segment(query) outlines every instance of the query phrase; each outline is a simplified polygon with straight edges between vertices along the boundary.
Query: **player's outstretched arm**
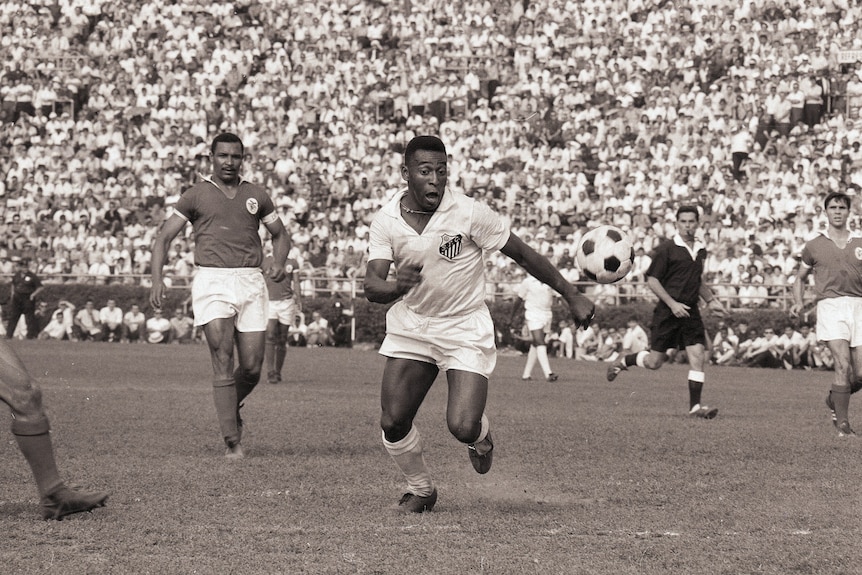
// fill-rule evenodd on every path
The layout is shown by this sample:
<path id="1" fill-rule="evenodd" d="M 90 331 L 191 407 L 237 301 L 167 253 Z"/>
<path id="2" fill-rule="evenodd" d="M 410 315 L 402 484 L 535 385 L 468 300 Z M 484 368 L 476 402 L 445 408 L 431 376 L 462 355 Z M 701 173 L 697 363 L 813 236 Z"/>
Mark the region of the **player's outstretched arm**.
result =
<path id="1" fill-rule="evenodd" d="M 549 260 L 534 250 L 515 234 L 510 232 L 509 239 L 500 251 L 509 257 L 530 274 L 556 291 L 565 299 L 569 307 L 576 326 L 586 328 L 592 320 L 595 312 L 595 306 L 591 300 L 582 294 L 567 280 L 560 273 Z"/>

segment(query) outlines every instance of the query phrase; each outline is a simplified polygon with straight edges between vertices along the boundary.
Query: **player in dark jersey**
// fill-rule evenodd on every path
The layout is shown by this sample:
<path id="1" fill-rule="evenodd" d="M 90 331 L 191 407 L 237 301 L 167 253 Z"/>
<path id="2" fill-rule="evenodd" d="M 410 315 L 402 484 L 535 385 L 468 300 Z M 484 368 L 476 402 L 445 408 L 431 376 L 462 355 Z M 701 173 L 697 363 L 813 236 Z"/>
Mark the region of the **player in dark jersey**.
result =
<path id="1" fill-rule="evenodd" d="M 20 450 L 31 468 L 41 498 L 42 514 L 43 519 L 60 519 L 71 514 L 88 511 L 104 505 L 109 494 L 100 492 L 88 492 L 67 487 L 60 477 L 53 450 L 49 421 L 42 403 L 42 394 L 21 360 L 6 341 L 0 341 L 0 399 L 10 407 L 13 417 L 11 429 Z"/>
<path id="2" fill-rule="evenodd" d="M 704 326 L 698 305 L 699 298 L 703 298 L 714 312 L 724 316 L 726 312 L 723 306 L 702 279 L 704 264 L 707 254 L 706 247 L 696 236 L 699 220 L 699 212 L 696 206 L 680 206 L 676 213 L 678 235 L 659 244 L 652 255 L 652 261 L 646 273 L 647 284 L 659 299 L 652 320 L 650 350 L 629 354 L 611 364 L 607 372 L 607 381 L 613 381 L 621 372 L 635 365 L 653 370 L 659 369 L 668 358 L 667 351 L 673 349 L 685 349 L 690 367 L 688 378 L 689 400 L 689 416 L 707 419 L 713 419 L 719 411 L 701 403 L 701 394 L 704 383 L 704 374 L 706 339 Z"/>
<path id="3" fill-rule="evenodd" d="M 851 394 L 862 389 L 862 238 L 847 228 L 851 205 L 850 197 L 843 193 L 833 192 L 827 195 L 824 206 L 828 221 L 827 230 L 808 241 L 803 248 L 800 268 L 793 286 L 794 303 L 789 311 L 792 317 L 798 317 L 803 308 L 805 287 L 809 274 L 813 273 L 817 304 L 816 334 L 818 341 L 826 341 L 834 360 L 834 380 L 826 402 L 831 412 L 832 419 L 841 437 L 856 435 L 849 424 L 849 404 Z"/>
<path id="4" fill-rule="evenodd" d="M 299 279 L 299 264 L 295 259 L 288 258 L 285 265 L 286 278 L 280 282 L 276 282 L 270 278 L 266 278 L 267 289 L 269 297 L 268 320 L 266 332 L 266 345 L 265 362 L 267 369 L 267 381 L 271 384 L 276 384 L 282 382 L 282 371 L 286 356 L 286 350 L 289 330 L 294 324 L 294 319 L 301 311 L 301 301 Z M 268 255 L 264 260 L 264 267 L 271 265 L 272 256 Z"/>
<path id="5" fill-rule="evenodd" d="M 262 271 L 263 251 L 259 230 L 261 222 L 272 235 L 273 261 L 265 272 L 275 283 L 285 279 L 285 263 L 290 247 L 288 235 L 270 197 L 264 189 L 240 177 L 245 148 L 240 139 L 232 133 L 224 133 L 214 138 L 211 147 L 212 174 L 183 193 L 154 243 L 151 263 L 152 283 L 150 302 L 154 309 L 160 309 L 166 289 L 162 279 L 162 270 L 170 244 L 187 223 L 191 222 L 194 232 L 196 270 L 192 286 L 192 303 L 196 326 L 202 326 L 212 358 L 214 398 L 219 424 L 227 448 L 226 457 L 236 459 L 244 457 L 241 445 L 242 423 L 239 411 L 243 401 L 259 382 L 264 357 L 268 302 L 266 285 Z M 236 347 L 237 366 L 234 371 L 234 351 Z"/>

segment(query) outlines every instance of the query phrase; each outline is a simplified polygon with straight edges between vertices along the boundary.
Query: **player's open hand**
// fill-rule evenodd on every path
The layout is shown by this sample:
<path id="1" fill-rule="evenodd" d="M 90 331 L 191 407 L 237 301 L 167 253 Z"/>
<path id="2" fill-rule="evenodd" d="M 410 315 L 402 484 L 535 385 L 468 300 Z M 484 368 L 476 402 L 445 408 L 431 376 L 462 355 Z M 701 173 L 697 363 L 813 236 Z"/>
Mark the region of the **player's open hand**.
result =
<path id="1" fill-rule="evenodd" d="M 690 306 L 685 304 L 675 301 L 669 307 L 674 316 L 678 318 L 690 317 Z"/>
<path id="2" fill-rule="evenodd" d="M 422 265 L 418 264 L 404 264 L 398 267 L 396 274 L 396 288 L 399 294 L 403 295 L 422 281 Z"/>
<path id="3" fill-rule="evenodd" d="M 151 307 L 155 310 L 160 310 L 162 306 L 165 295 L 165 287 L 163 281 L 157 281 L 152 284 L 150 296 L 150 303 Z"/>

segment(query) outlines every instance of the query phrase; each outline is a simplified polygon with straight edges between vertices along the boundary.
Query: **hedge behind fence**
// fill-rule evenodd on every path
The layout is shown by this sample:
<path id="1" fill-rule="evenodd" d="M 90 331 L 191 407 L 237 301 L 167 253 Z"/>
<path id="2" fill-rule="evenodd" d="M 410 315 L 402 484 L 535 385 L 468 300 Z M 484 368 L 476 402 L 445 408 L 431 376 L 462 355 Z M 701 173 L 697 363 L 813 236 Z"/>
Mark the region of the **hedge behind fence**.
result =
<path id="1" fill-rule="evenodd" d="M 49 310 L 54 311 L 61 299 L 69 301 L 80 308 L 88 300 L 92 300 L 98 310 L 110 299 L 114 299 L 117 305 L 125 312 L 134 304 L 138 304 L 147 317 L 152 316 L 152 309 L 149 303 L 149 289 L 138 286 L 71 284 L 47 284 L 38 299 L 48 303 Z M 353 307 L 356 324 L 355 341 L 376 344 L 382 341 L 385 331 L 385 313 L 389 306 L 371 303 L 363 298 L 350 299 L 340 299 L 346 308 Z M 648 330 L 654 302 L 636 302 L 622 305 L 599 307 L 594 322 L 602 327 L 624 328 L 629 318 L 634 317 Z M 732 327 L 745 320 L 758 336 L 764 327 L 773 327 L 780 333 L 784 326 L 792 323 L 784 311 L 771 309 L 754 309 L 733 312 L 727 321 Z M 509 344 L 511 329 L 520 329 L 523 317 L 511 318 L 512 303 L 508 301 L 497 301 L 489 305 L 502 344 Z M 331 322 L 338 312 L 334 298 L 303 298 L 303 310 L 308 321 L 313 311 L 318 311 Z M 177 307 L 184 307 L 190 312 L 190 292 L 186 289 L 169 289 L 164 308 L 170 312 Z M 554 310 L 555 324 L 568 316 L 567 307 L 559 301 Z M 0 288 L 0 300 L 5 306 L 9 298 L 9 284 L 2 284 Z M 718 319 L 707 315 L 705 319 L 709 332 L 714 333 Z"/>

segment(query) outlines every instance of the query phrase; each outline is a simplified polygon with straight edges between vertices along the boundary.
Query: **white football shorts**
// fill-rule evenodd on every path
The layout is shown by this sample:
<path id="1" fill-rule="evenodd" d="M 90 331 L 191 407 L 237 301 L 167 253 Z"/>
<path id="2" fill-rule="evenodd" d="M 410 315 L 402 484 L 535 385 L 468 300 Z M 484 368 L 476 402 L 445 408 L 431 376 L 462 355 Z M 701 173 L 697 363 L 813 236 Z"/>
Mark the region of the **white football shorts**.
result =
<path id="1" fill-rule="evenodd" d="M 386 357 L 416 360 L 434 364 L 443 371 L 452 369 L 477 373 L 488 378 L 495 368 L 496 360 L 495 332 L 492 318 L 486 307 L 464 316 L 438 318 L 422 316 L 411 311 L 402 300 L 391 307 L 386 316 L 386 336 L 378 352 Z"/>
<path id="2" fill-rule="evenodd" d="M 553 318 L 552 311 L 525 310 L 525 321 L 527 328 L 531 331 L 541 330 L 546 332 L 550 330 Z"/>
<path id="3" fill-rule="evenodd" d="M 857 347 L 862 345 L 862 298 L 858 297 L 843 296 L 818 300 L 817 307 L 816 336 L 819 341 L 842 340 L 849 341 L 850 347 Z"/>
<path id="4" fill-rule="evenodd" d="M 202 326 L 215 319 L 235 317 L 235 328 L 241 332 L 265 331 L 267 326 L 268 294 L 264 278 L 260 268 L 224 268 L 198 267 L 192 285 L 192 303 L 194 314 L 194 322 L 196 326 Z"/>
<path id="5" fill-rule="evenodd" d="M 294 326 L 294 320 L 298 312 L 298 307 L 294 298 L 288 299 L 270 300 L 268 306 L 268 319 L 276 319 L 281 325 Z"/>

